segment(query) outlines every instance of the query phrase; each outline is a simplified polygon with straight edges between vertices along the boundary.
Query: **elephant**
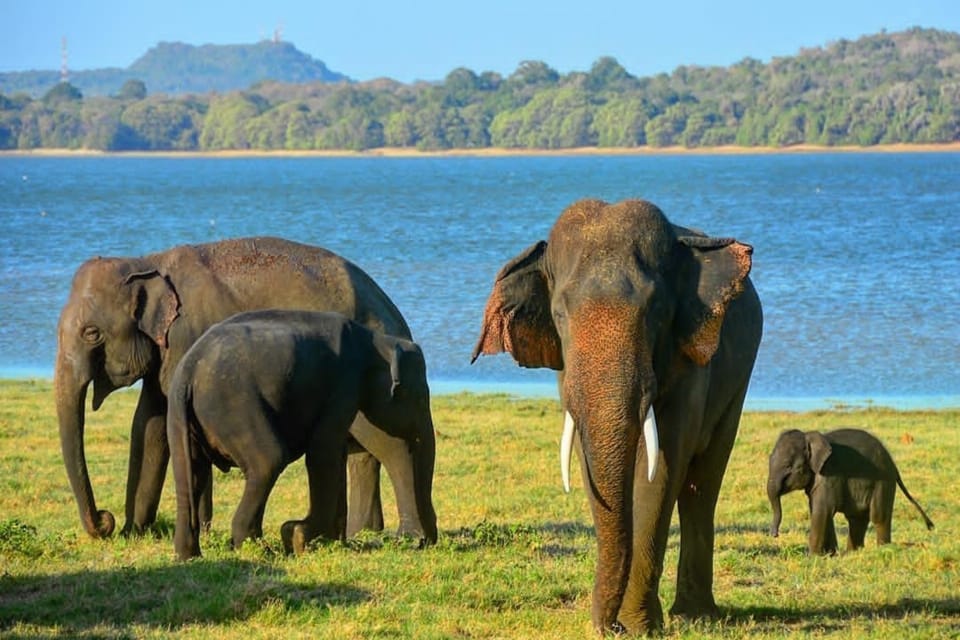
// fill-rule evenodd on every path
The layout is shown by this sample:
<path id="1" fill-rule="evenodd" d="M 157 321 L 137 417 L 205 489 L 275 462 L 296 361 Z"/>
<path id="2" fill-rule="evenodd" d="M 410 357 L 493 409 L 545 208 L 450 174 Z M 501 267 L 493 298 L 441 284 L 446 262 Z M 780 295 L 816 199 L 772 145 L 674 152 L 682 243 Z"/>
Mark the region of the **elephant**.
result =
<path id="1" fill-rule="evenodd" d="M 712 591 L 714 511 L 762 333 L 762 304 L 749 278 L 753 247 L 730 238 L 714 238 L 670 223 L 663 212 L 651 202 L 635 199 L 612 203 L 586 198 L 564 208 L 545 241 L 537 242 L 506 263 L 495 277 L 472 358 L 508 351 L 520 366 L 556 369 L 565 425 L 561 445 L 562 474 L 568 478 L 573 439 L 578 435 L 582 470 L 597 536 L 598 556 L 592 599 L 592 624 L 598 632 L 656 633 L 664 624 L 658 590 L 673 507 L 680 504 L 680 554 L 674 615 L 691 617 L 714 616 L 718 613 Z"/>
<path id="2" fill-rule="evenodd" d="M 795 490 L 804 490 L 808 499 L 811 520 L 807 547 L 811 554 L 835 554 L 839 548 L 833 518 L 837 512 L 844 513 L 849 525 L 847 549 L 853 550 L 863 547 L 868 524 L 875 524 L 878 545 L 890 543 L 893 508 L 897 485 L 921 514 L 928 529 L 933 529 L 934 525 L 920 505 L 909 493 L 889 452 L 875 436 L 861 429 L 843 428 L 828 432 L 788 430 L 780 434 L 770 455 L 767 491 L 773 512 L 770 534 L 777 538 L 782 518 L 781 496 Z"/>
<path id="3" fill-rule="evenodd" d="M 112 512 L 97 509 L 87 469 L 83 439 L 87 388 L 93 383 L 92 410 L 97 411 L 111 391 L 141 381 L 140 395 L 132 421 L 123 535 L 144 533 L 155 522 L 169 455 L 166 433 L 167 392 L 176 365 L 196 339 L 212 325 L 238 312 L 267 308 L 293 308 L 339 312 L 368 327 L 410 339 L 409 326 L 388 296 L 368 274 L 351 262 L 326 249 L 272 237 L 255 237 L 176 247 L 141 257 L 96 257 L 85 262 L 76 270 L 68 298 L 59 317 L 54 383 L 62 453 L 83 526 L 93 538 L 110 537 L 116 525 Z M 401 534 L 421 535 L 427 530 L 417 508 L 411 480 L 417 473 L 405 441 L 388 436 L 359 414 L 352 427 L 348 471 L 350 482 L 347 533 L 351 535 L 361 528 L 383 529 L 383 519 L 379 488 L 380 463 L 386 467 L 396 494 Z M 203 522 L 209 522 L 213 508 L 209 490 L 200 509 Z"/>
<path id="4" fill-rule="evenodd" d="M 435 451 L 425 360 L 417 343 L 371 330 L 335 312 L 270 309 L 240 313 L 210 327 L 185 353 L 173 374 L 168 398 L 167 431 L 176 486 L 177 506 L 174 548 L 181 561 L 201 555 L 199 505 L 212 463 L 223 471 L 239 466 L 246 484 L 232 523 L 232 544 L 237 548 L 245 539 L 261 537 L 265 505 L 275 482 L 287 465 L 305 455 L 309 487 L 309 512 L 304 520 L 283 523 L 281 534 L 286 552 L 301 553 L 313 538 L 344 539 L 346 527 L 346 453 L 349 428 L 359 410 L 374 426 L 406 443 L 415 461 L 414 485 L 418 512 L 424 516 L 424 539 L 437 539 L 436 519 L 431 496 Z"/>

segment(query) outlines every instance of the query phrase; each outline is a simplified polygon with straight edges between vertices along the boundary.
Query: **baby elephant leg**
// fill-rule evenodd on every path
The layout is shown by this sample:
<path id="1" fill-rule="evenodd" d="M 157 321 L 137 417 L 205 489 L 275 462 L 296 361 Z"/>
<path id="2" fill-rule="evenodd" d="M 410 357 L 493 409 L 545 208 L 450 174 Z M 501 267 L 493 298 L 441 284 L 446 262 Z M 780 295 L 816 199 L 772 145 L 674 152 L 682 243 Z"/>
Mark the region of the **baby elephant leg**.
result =
<path id="1" fill-rule="evenodd" d="M 869 523 L 869 517 L 866 515 L 860 515 L 856 516 L 847 516 L 849 528 L 848 543 L 847 550 L 855 550 L 863 547 L 867 528 Z"/>
<path id="2" fill-rule="evenodd" d="M 893 508 L 896 489 L 894 482 L 881 482 L 877 487 L 870 504 L 870 519 L 876 528 L 877 544 L 881 545 L 890 543 L 892 538 L 892 524 Z"/>
<path id="3" fill-rule="evenodd" d="M 835 516 L 831 510 L 819 507 L 814 507 L 811 512 L 811 519 L 808 543 L 810 554 L 825 554 L 832 555 L 837 552 L 837 539 L 833 520 Z"/>
<path id="4" fill-rule="evenodd" d="M 346 464 L 347 452 L 346 429 L 317 434 L 312 438 L 306 454 L 306 462 L 309 487 L 309 510 L 305 519 L 286 521 L 281 528 L 281 535 L 286 553 L 303 553 L 312 539 L 344 540 L 346 531 Z"/>
<path id="5" fill-rule="evenodd" d="M 262 525 L 266 503 L 270 493 L 286 464 L 286 458 L 283 445 L 274 437 L 262 437 L 257 440 L 254 447 L 248 447 L 241 468 L 245 477 L 244 491 L 232 522 L 232 543 L 234 548 L 239 548 L 243 541 L 249 538 L 262 538 Z M 273 434 L 272 428 L 257 429 L 256 433 Z"/>

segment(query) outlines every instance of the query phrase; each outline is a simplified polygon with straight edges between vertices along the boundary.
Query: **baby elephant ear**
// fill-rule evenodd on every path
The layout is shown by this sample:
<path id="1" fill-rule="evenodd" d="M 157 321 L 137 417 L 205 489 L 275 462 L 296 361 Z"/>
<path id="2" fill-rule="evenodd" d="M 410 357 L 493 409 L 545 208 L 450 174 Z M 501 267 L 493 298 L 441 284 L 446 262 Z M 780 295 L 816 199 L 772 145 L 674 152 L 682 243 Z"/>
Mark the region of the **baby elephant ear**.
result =
<path id="1" fill-rule="evenodd" d="M 559 370 L 563 368 L 559 336 L 554 326 L 550 309 L 550 291 L 541 264 L 548 243 L 541 241 L 533 245 L 505 264 L 496 277 L 492 291 L 487 301 L 480 336 L 472 355 L 471 364 L 481 354 L 490 355 L 506 351 L 510 353 L 519 365 L 532 368 L 543 367 Z"/>
<path id="2" fill-rule="evenodd" d="M 124 285 L 131 285 L 131 295 L 135 297 L 133 314 L 141 331 L 150 336 L 157 345 L 164 349 L 168 347 L 167 337 L 170 326 L 178 316 L 180 301 L 172 284 L 167 277 L 154 270 L 130 273 L 124 280 Z"/>
<path id="3" fill-rule="evenodd" d="M 729 303 L 743 292 L 745 283 L 751 269 L 753 248 L 732 238 L 714 238 L 702 236 L 681 236 L 679 241 L 688 248 L 693 259 L 685 265 L 687 285 L 681 296 L 682 304 L 678 320 L 682 352 L 697 364 L 704 367 L 713 356 L 718 346 L 722 325 Z"/>
<path id="4" fill-rule="evenodd" d="M 832 452 L 832 448 L 828 440 L 819 432 L 812 431 L 805 434 L 810 463 L 811 468 L 818 474 L 822 473 L 822 469 Z"/>

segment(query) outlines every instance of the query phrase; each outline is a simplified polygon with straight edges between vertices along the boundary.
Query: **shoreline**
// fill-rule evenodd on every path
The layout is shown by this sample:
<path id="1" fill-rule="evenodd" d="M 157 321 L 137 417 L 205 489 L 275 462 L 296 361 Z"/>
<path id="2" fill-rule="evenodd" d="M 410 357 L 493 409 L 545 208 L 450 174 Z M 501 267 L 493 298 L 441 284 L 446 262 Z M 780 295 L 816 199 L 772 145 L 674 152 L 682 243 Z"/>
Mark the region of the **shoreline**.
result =
<path id="1" fill-rule="evenodd" d="M 86 149 L 56 149 L 0 150 L 0 157 L 149 157 L 184 158 L 386 158 L 487 157 L 592 156 L 761 155 L 854 153 L 960 153 L 960 142 L 925 144 L 904 143 L 863 146 L 831 146 L 800 144 L 783 147 L 747 147 L 732 145 L 687 148 L 682 146 L 660 147 L 583 147 L 559 149 L 544 149 L 486 148 L 425 151 L 415 149 L 385 147 L 361 151 L 337 150 L 252 150 L 184 151 L 105 151 Z"/>
<path id="2" fill-rule="evenodd" d="M 844 412 L 877 409 L 884 409 L 896 411 L 960 411 L 960 395 L 906 395 L 902 396 L 874 394 L 815 396 L 755 396 L 748 393 L 743 412 L 772 413 L 781 412 L 798 413 L 824 411 Z M 436 379 L 429 381 L 431 396 L 446 397 L 467 394 L 480 397 L 490 395 L 504 395 L 514 400 L 535 399 L 557 399 L 556 383 L 452 380 Z M 21 383 L 53 385 L 52 376 L 38 371 L 23 370 L 0 374 L 0 385 Z M 133 391 L 139 389 L 139 382 L 129 387 L 118 391 Z"/>

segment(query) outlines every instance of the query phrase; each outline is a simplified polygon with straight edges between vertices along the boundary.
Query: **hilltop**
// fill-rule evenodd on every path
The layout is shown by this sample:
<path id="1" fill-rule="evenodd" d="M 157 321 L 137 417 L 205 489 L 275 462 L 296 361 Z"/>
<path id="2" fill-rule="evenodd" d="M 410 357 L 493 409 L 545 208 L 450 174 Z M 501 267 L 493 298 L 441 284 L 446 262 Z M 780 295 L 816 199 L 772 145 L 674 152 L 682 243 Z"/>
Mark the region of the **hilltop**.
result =
<path id="1" fill-rule="evenodd" d="M 221 45 L 206 44 L 198 46 L 177 42 L 160 42 L 125 69 L 111 68 L 69 72 L 69 82 L 87 96 L 117 95 L 126 81 L 132 80 L 141 81 L 151 93 L 177 94 L 219 92 L 245 89 L 264 80 L 291 83 L 348 81 L 347 76 L 330 70 L 324 63 L 300 51 L 291 43 L 264 40 L 255 44 Z M 0 73 L 0 94 L 24 93 L 38 98 L 61 81 L 60 72 L 49 70 Z"/>

